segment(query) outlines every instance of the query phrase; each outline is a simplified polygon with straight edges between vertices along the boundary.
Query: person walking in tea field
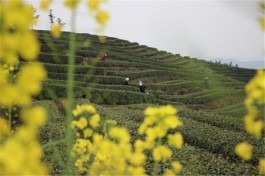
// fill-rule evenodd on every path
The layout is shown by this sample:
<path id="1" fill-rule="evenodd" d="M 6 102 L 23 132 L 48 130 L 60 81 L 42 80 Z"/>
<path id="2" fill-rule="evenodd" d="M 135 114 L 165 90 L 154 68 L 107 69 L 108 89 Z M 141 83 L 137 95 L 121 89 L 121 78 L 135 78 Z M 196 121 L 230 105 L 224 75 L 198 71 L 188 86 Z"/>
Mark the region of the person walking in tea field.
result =
<path id="1" fill-rule="evenodd" d="M 125 85 L 129 85 L 129 78 L 125 78 L 124 86 Z"/>
<path id="2" fill-rule="evenodd" d="M 139 84 L 140 92 L 145 93 L 146 93 L 145 89 L 146 91 L 146 87 L 141 80 L 140 82 L 139 80 L 138 86 Z"/>
<path id="3" fill-rule="evenodd" d="M 105 61 L 108 57 L 107 53 L 104 54 L 104 55 L 100 57 L 101 62 L 102 61 Z"/>

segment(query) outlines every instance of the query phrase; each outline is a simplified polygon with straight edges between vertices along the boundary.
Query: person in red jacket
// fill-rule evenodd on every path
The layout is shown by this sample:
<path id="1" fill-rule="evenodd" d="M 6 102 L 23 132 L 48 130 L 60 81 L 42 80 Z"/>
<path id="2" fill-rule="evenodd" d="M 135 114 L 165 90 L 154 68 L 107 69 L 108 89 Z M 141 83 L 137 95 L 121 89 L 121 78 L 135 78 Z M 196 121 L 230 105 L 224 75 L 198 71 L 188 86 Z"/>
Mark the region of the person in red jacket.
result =
<path id="1" fill-rule="evenodd" d="M 108 57 L 107 53 L 104 54 L 104 55 L 100 57 L 101 62 L 102 61 L 105 61 Z"/>

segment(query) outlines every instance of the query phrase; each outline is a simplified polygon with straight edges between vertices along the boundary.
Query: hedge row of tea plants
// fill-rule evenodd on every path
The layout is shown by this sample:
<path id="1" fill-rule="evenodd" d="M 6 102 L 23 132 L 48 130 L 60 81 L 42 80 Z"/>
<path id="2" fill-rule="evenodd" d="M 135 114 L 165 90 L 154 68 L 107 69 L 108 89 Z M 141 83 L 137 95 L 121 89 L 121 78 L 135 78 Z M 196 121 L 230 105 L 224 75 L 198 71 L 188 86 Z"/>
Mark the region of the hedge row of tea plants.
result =
<path id="1" fill-rule="evenodd" d="M 209 124 L 213 126 L 219 127 L 223 129 L 226 129 L 234 131 L 243 132 L 245 131 L 242 119 L 233 118 L 230 116 L 220 115 L 216 113 L 204 111 L 198 110 L 200 111 L 196 111 L 185 108 L 186 109 L 182 109 L 179 113 L 181 117 L 186 118 L 191 118 L 197 121 Z"/>
<path id="2" fill-rule="evenodd" d="M 122 90 L 101 89 L 85 88 L 76 86 L 74 89 L 76 99 L 77 98 L 85 98 L 89 100 L 94 103 L 99 104 L 121 105 L 133 104 L 142 103 L 155 103 L 155 99 L 154 96 L 137 92 Z M 44 99 L 48 100 L 55 99 L 59 97 L 66 97 L 66 85 L 62 85 L 50 84 L 47 83 L 43 85 L 43 90 L 40 95 L 35 98 L 40 99 Z"/>
<path id="3" fill-rule="evenodd" d="M 103 89 L 109 89 L 118 90 L 135 91 L 139 91 L 139 90 L 138 86 L 126 85 L 116 85 L 100 84 L 91 83 L 87 82 L 75 81 L 74 84 L 75 86 L 80 87 L 86 88 Z M 64 80 L 48 79 L 44 81 L 44 85 L 46 83 L 50 84 L 61 85 L 66 85 L 66 80 Z"/>
<path id="4" fill-rule="evenodd" d="M 255 146 L 253 158 L 250 162 L 256 166 L 258 162 L 258 158 L 264 157 L 265 153 L 265 143 L 264 139 L 257 141 L 249 136 L 241 132 L 237 132 L 219 128 L 205 123 L 199 122 L 189 118 L 181 118 L 185 126 L 180 129 L 180 130 L 184 136 L 185 141 L 189 144 L 205 149 L 213 153 L 221 154 L 222 156 L 227 157 L 233 161 L 241 160 L 234 152 L 234 147 L 239 143 L 243 141 L 251 141 Z"/>
<path id="5" fill-rule="evenodd" d="M 101 84 L 109 84 L 114 85 L 112 84 L 118 85 L 122 85 L 124 83 L 124 79 L 123 77 L 111 76 L 93 75 L 74 74 L 74 80 L 82 82 L 87 82 L 92 83 L 90 82 Z M 59 73 L 48 73 L 48 78 L 50 79 L 63 80 L 67 80 L 67 74 Z"/>
<path id="6" fill-rule="evenodd" d="M 81 74 L 85 75 L 89 73 L 92 74 L 90 73 L 97 75 L 104 75 L 105 73 L 104 68 L 95 67 L 91 66 L 83 66 L 77 65 L 79 66 L 75 66 L 75 74 Z M 44 65 L 47 71 L 53 73 L 62 73 L 67 74 L 68 66 L 69 65 L 63 64 L 46 64 L 48 63 L 44 64 Z"/>

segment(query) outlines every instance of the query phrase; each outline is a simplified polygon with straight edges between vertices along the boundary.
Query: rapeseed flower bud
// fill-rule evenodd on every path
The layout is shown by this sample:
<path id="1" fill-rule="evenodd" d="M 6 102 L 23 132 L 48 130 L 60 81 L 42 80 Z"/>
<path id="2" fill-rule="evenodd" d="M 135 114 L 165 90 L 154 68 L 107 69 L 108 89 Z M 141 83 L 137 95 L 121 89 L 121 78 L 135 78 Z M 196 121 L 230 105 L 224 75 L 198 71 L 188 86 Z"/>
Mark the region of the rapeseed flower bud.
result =
<path id="1" fill-rule="evenodd" d="M 252 154 L 253 146 L 250 144 L 246 142 L 242 142 L 242 143 L 236 145 L 235 150 L 235 152 L 238 156 L 247 161 L 251 159 L 252 158 Z"/>

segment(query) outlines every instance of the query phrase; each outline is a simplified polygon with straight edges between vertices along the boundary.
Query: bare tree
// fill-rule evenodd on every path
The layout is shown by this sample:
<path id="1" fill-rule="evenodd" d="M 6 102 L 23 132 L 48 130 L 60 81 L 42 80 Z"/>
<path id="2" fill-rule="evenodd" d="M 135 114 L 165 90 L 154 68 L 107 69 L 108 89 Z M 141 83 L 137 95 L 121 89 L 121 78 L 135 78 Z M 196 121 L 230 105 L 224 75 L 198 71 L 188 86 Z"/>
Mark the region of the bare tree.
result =
<path id="1" fill-rule="evenodd" d="M 36 8 L 35 8 L 32 6 L 31 6 L 34 20 L 31 25 L 31 28 L 34 29 L 33 26 L 36 25 L 39 17 L 39 15 L 36 15 Z"/>
<path id="2" fill-rule="evenodd" d="M 66 25 L 64 24 L 66 23 L 62 22 L 61 18 L 57 18 L 56 22 L 62 26 Z"/>
<path id="3" fill-rule="evenodd" d="M 49 16 L 48 14 L 50 21 L 51 27 L 52 29 L 52 25 L 53 27 L 55 17 L 52 12 L 52 9 L 49 9 Z"/>

